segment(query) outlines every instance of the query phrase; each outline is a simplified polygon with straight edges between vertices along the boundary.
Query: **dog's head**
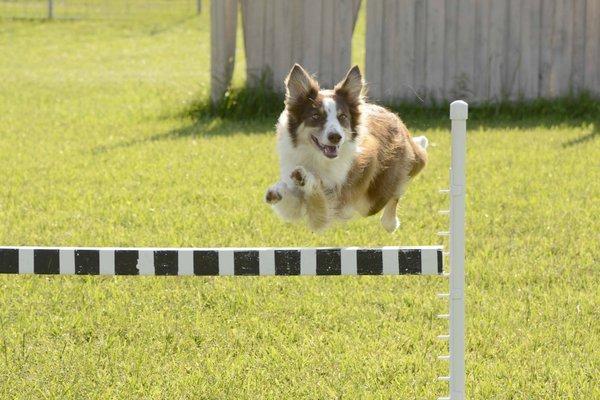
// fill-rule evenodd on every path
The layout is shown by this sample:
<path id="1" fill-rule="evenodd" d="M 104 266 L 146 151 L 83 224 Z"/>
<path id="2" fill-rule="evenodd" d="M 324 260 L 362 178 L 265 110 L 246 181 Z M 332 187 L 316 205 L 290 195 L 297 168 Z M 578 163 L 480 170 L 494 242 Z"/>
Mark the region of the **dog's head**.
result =
<path id="1" fill-rule="evenodd" d="M 305 145 L 310 147 L 315 151 L 330 159 L 335 159 L 346 145 L 355 141 L 357 134 L 356 130 L 360 116 L 359 106 L 363 101 L 363 83 L 361 74 L 358 66 L 351 67 L 345 78 L 331 90 L 321 90 L 317 81 L 310 76 L 302 67 L 296 64 L 291 70 L 285 81 L 286 89 L 286 98 L 285 103 L 288 116 L 288 129 L 294 146 Z"/>

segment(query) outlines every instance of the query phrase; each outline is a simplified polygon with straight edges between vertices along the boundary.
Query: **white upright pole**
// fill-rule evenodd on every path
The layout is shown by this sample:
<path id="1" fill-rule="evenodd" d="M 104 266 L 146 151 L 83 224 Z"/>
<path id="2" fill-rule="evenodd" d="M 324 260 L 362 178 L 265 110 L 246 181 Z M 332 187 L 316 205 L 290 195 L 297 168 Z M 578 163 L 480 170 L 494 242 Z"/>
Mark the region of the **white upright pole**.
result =
<path id="1" fill-rule="evenodd" d="M 450 108 L 451 130 L 451 142 L 450 201 L 450 328 L 449 336 L 450 364 L 450 400 L 465 400 L 465 395 L 465 246 L 465 200 L 466 178 L 465 170 L 466 156 L 466 121 L 468 117 L 468 103 L 459 100 L 451 103 Z"/>

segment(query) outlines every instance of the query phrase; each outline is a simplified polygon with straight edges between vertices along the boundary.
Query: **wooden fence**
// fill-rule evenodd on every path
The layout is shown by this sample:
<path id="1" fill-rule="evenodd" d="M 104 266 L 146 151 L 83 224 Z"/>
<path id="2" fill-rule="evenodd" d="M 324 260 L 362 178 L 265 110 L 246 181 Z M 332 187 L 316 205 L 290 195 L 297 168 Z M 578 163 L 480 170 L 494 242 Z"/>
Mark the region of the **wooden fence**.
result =
<path id="1" fill-rule="evenodd" d="M 331 86 L 343 77 L 350 64 L 352 35 L 361 0 L 240 0 L 242 16 L 246 61 L 247 81 L 249 85 L 265 84 L 279 91 L 283 90 L 283 80 L 295 62 L 301 64 L 308 70 L 317 74 L 323 87 Z M 211 37 L 213 49 L 212 78 L 212 97 L 214 102 L 220 98 L 229 84 L 233 67 L 235 51 L 235 38 L 237 4 L 237 0 L 221 0 L 212 2 L 212 26 Z"/>
<path id="2" fill-rule="evenodd" d="M 474 101 L 496 101 L 509 99 L 565 96 L 586 89 L 600 95 L 600 0 L 369 0 L 367 18 L 366 72 L 372 97 L 388 100 L 414 100 L 418 97 L 428 100 L 464 98 Z"/>
<path id="3" fill-rule="evenodd" d="M 600 0 L 367 0 L 366 73 L 370 97 L 387 101 L 433 102 L 461 98 L 476 102 L 559 97 L 586 91 L 600 97 Z M 281 91 L 283 78 L 294 62 L 298 62 L 314 73 L 325 86 L 330 86 L 342 77 L 350 63 L 351 39 L 361 0 L 240 0 L 246 49 L 248 83 L 252 85 L 264 79 L 276 89 Z M 213 100 L 219 99 L 229 83 L 234 58 L 237 0 L 220 0 L 212 4 L 213 28 Z"/>

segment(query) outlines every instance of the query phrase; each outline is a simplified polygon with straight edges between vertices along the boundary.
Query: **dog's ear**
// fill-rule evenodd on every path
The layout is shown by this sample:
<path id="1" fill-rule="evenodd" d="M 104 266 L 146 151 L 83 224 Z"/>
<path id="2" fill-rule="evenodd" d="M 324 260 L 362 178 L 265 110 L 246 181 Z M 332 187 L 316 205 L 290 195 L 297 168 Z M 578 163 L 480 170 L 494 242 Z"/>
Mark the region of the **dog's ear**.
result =
<path id="1" fill-rule="evenodd" d="M 285 80 L 286 90 L 286 104 L 289 105 L 307 98 L 316 98 L 319 88 L 318 83 L 299 65 L 295 63 Z"/>
<path id="2" fill-rule="evenodd" d="M 348 72 L 343 80 L 336 85 L 334 89 L 337 94 L 345 97 L 352 103 L 357 103 L 362 100 L 364 85 L 359 67 L 355 64 Z"/>

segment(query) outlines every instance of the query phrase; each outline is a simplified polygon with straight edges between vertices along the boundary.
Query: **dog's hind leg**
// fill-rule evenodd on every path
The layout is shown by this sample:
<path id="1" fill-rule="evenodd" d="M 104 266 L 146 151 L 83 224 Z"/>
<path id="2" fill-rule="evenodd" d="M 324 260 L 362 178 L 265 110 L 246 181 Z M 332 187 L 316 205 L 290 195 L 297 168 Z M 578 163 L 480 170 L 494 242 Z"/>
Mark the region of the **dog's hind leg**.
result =
<path id="1" fill-rule="evenodd" d="M 399 200 L 404 193 L 406 189 L 408 182 L 404 180 L 397 188 L 395 193 L 385 206 L 381 218 L 381 223 L 385 230 L 392 234 L 400 225 L 400 222 L 397 216 L 397 207 Z"/>
<path id="2" fill-rule="evenodd" d="M 302 167 L 298 167 L 291 172 L 291 179 L 299 189 L 303 192 L 306 205 L 306 212 L 308 225 L 311 230 L 316 231 L 321 231 L 328 225 L 331 219 L 331 215 L 327 199 L 320 182 L 317 178 L 307 171 Z"/>
<path id="3" fill-rule="evenodd" d="M 293 221 L 301 218 L 304 214 L 306 208 L 300 191 L 295 188 L 289 188 L 285 182 L 280 181 L 268 189 L 265 195 L 265 201 L 272 206 L 273 210 L 284 220 L 289 221 Z"/>
<path id="4" fill-rule="evenodd" d="M 384 208 L 381 218 L 381 223 L 384 228 L 390 233 L 392 233 L 399 227 L 400 223 L 396 213 L 397 211 L 397 206 L 399 199 L 398 197 L 392 197 L 388 202 Z"/>
<path id="5" fill-rule="evenodd" d="M 323 191 L 319 187 L 319 190 L 309 194 L 306 198 L 307 219 L 309 228 L 314 231 L 320 231 L 326 228 L 330 221 L 330 211 L 328 207 L 327 199 Z"/>

